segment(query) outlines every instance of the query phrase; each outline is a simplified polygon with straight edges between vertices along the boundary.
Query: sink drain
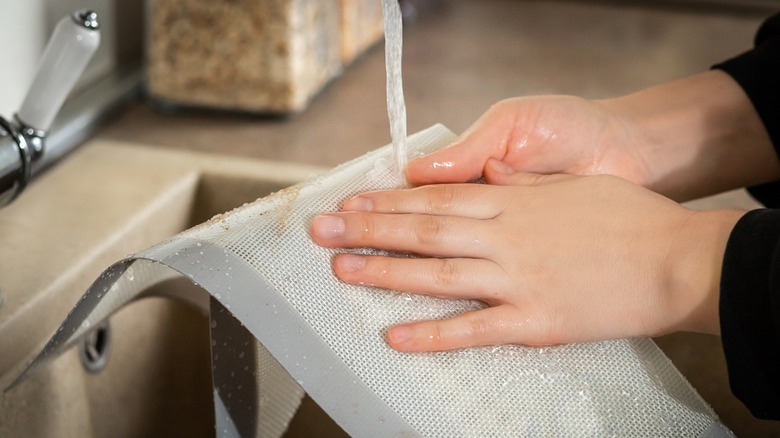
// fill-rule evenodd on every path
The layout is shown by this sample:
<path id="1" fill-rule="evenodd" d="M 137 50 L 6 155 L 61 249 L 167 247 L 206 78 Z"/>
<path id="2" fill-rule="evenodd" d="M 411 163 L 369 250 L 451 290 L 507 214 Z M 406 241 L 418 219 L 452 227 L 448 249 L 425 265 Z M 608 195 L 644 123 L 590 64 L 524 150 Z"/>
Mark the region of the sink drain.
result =
<path id="1" fill-rule="evenodd" d="M 111 329 L 108 321 L 105 322 L 89 333 L 81 343 L 79 348 L 80 358 L 83 366 L 89 373 L 99 373 L 106 365 L 111 347 Z"/>

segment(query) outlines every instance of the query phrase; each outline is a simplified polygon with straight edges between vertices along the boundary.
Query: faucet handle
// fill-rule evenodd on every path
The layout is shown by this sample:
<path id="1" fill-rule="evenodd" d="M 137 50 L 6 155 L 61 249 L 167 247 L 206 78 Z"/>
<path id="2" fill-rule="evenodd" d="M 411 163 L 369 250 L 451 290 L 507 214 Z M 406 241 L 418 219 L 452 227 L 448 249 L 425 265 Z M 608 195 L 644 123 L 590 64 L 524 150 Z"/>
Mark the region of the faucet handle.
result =
<path id="1" fill-rule="evenodd" d="M 33 82 L 17 115 L 17 119 L 28 128 L 45 132 L 50 128 L 56 115 L 81 74 L 99 46 L 100 40 L 99 26 L 96 12 L 84 10 L 75 12 L 72 16 L 66 16 L 58 23 L 45 49 Z"/>

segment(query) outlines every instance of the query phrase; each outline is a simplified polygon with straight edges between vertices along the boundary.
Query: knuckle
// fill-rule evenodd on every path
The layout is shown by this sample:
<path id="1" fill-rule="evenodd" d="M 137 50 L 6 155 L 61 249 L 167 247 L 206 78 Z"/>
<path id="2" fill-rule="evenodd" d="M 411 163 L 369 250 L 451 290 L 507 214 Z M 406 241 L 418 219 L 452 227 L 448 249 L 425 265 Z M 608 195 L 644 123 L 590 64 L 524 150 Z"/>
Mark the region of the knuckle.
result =
<path id="1" fill-rule="evenodd" d="M 468 323 L 468 328 L 469 336 L 475 340 L 485 339 L 489 337 L 493 329 L 490 321 L 479 315 L 479 312 L 475 312 L 469 320 Z"/>
<path id="2" fill-rule="evenodd" d="M 451 185 L 440 185 L 431 188 L 428 192 L 428 196 L 426 208 L 428 214 L 433 214 L 451 211 L 455 204 L 457 196 L 455 188 Z"/>
<path id="3" fill-rule="evenodd" d="M 431 205 L 436 208 L 437 211 L 450 211 L 456 205 L 458 196 L 454 186 L 450 184 L 440 186 L 436 192 L 437 196 L 435 196 Z"/>
<path id="4" fill-rule="evenodd" d="M 440 290 L 443 289 L 448 289 L 452 287 L 457 278 L 457 268 L 452 260 L 446 259 L 442 259 L 437 262 L 433 275 L 433 279 L 435 287 Z"/>
<path id="5" fill-rule="evenodd" d="M 434 343 L 440 345 L 444 343 L 447 340 L 443 333 L 441 323 L 434 323 L 432 329 L 431 335 L 430 336 L 430 340 Z"/>
<path id="6" fill-rule="evenodd" d="M 420 245 L 425 246 L 431 245 L 438 242 L 442 233 L 442 225 L 440 219 L 435 216 L 422 216 L 418 225 L 416 232 L 416 237 Z"/>
<path id="7" fill-rule="evenodd" d="M 354 223 L 353 227 L 354 231 L 354 236 L 356 243 L 366 243 L 374 241 L 378 234 L 376 221 L 373 215 L 357 213 L 353 215 L 352 214 Z"/>

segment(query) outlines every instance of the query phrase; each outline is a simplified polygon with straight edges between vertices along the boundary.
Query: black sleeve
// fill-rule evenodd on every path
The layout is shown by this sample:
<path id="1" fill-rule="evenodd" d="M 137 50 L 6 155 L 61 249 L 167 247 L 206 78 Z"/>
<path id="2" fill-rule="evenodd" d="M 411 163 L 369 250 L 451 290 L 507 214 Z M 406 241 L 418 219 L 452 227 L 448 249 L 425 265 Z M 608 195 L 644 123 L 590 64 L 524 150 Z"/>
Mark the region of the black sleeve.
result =
<path id="1" fill-rule="evenodd" d="M 724 259 L 721 281 L 720 308 L 721 335 L 727 363 L 731 391 L 759 418 L 780 420 L 780 210 L 763 209 L 749 212 L 738 222 L 729 239 Z"/>
<path id="2" fill-rule="evenodd" d="M 758 113 L 766 129 L 773 144 L 780 154 L 780 13 L 771 17 L 763 23 L 756 36 L 754 49 L 713 67 L 723 70 L 736 80 L 747 94 Z M 767 207 L 780 207 L 780 181 L 749 188 L 750 193 Z"/>
<path id="3" fill-rule="evenodd" d="M 780 210 L 766 210 L 750 211 L 739 221 L 730 235 L 724 258 L 720 294 L 720 319 L 722 340 L 727 362 L 730 385 L 734 394 L 759 418 L 780 420 Z M 780 13 L 766 20 L 757 34 L 754 49 L 713 67 L 723 70 L 735 79 L 745 91 L 758 113 L 780 157 Z M 750 193 L 765 205 L 776 208 L 780 206 L 780 181 L 749 188 Z"/>

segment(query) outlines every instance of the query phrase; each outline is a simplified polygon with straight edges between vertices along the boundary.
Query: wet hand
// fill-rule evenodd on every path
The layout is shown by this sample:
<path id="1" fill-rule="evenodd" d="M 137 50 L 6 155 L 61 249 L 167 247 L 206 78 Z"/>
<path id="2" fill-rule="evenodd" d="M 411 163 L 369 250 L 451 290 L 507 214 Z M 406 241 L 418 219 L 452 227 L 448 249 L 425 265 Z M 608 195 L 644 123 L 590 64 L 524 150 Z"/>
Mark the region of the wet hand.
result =
<path id="1" fill-rule="evenodd" d="M 472 346 L 514 343 L 535 346 L 660 334 L 678 330 L 718 332 L 717 302 L 720 267 L 727 237 L 742 212 L 695 212 L 650 191 L 612 176 L 586 177 L 516 173 L 495 159 L 486 166 L 487 175 L 495 185 L 451 184 L 361 194 L 344 202 L 343 211 L 319 216 L 312 223 L 311 236 L 321 246 L 351 248 L 368 247 L 418 254 L 419 259 L 341 254 L 332 262 L 336 275 L 345 282 L 455 299 L 481 299 L 489 307 L 446 320 L 409 322 L 388 329 L 387 340 L 392 347 L 404 351 L 440 351 Z"/>
<path id="2" fill-rule="evenodd" d="M 569 96 L 545 96 L 508 99 L 493 106 L 451 146 L 410 162 L 407 168 L 407 180 L 416 185 L 473 181 L 482 175 L 489 160 L 501 160 L 515 171 L 547 174 L 562 173 L 581 175 L 615 175 L 678 201 L 684 201 L 742 187 L 758 185 L 780 179 L 780 162 L 765 127 L 748 97 L 736 81 L 723 71 L 712 70 L 656 86 L 616 98 L 596 101 Z"/>
<path id="3" fill-rule="evenodd" d="M 612 174 L 642 185 L 646 182 L 649 173 L 641 144 L 646 140 L 630 120 L 611 108 L 609 102 L 597 102 L 571 96 L 543 96 L 507 99 L 494 105 L 453 144 L 442 150 L 412 161 L 407 168 L 407 180 L 417 185 L 436 183 L 467 182 L 475 180 L 481 176 L 488 161 L 493 159 L 502 161 L 516 171 L 543 173 L 566 173 L 582 175 Z"/>

